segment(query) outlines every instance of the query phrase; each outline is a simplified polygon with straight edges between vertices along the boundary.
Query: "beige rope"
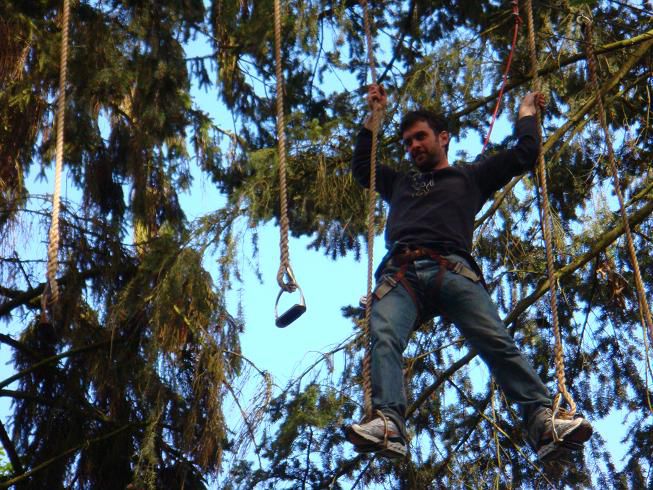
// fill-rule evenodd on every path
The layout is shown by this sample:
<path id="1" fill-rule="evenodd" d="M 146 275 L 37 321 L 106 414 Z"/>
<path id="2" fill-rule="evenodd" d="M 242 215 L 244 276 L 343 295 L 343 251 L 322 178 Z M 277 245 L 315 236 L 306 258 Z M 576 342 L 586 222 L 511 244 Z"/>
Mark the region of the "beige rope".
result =
<path id="1" fill-rule="evenodd" d="M 49 235 L 47 274 L 47 285 L 46 290 L 49 289 L 51 303 L 57 303 L 59 296 L 59 290 L 56 276 L 58 268 L 58 254 L 60 238 L 59 225 L 61 185 L 64 145 L 64 128 L 66 97 L 66 87 L 69 37 L 69 25 L 70 9 L 69 0 L 63 0 L 62 32 L 60 62 L 59 96 L 56 125 L 55 184 L 52 202 L 52 211 Z M 47 292 L 44 291 L 42 298 L 42 314 L 44 317 L 47 303 Z"/>
<path id="2" fill-rule="evenodd" d="M 563 348 L 558 318 L 556 285 L 551 230 L 551 222 L 545 164 L 542 149 L 541 126 L 541 117 L 539 111 L 536 112 L 538 132 L 540 131 L 537 172 L 541 188 L 541 200 L 542 204 L 541 217 L 541 223 L 545 242 L 548 278 L 553 329 L 555 338 L 554 357 L 556 372 L 558 391 L 554 399 L 554 417 L 558 410 L 561 395 L 568 402 L 569 410 L 563 415 L 573 417 L 576 411 L 576 405 L 571 395 L 567 390 L 564 367 Z M 527 22 L 529 50 L 533 79 L 534 91 L 540 91 L 540 83 L 538 75 L 538 65 L 532 4 L 531 0 L 526 0 Z"/>
<path id="3" fill-rule="evenodd" d="M 283 94 L 284 86 L 281 52 L 281 9 L 280 0 L 274 0 L 274 22 L 275 56 L 276 94 L 276 121 L 278 145 L 280 193 L 280 265 L 277 275 L 277 281 L 282 290 L 292 292 L 297 288 L 292 271 L 290 263 L 288 240 L 289 227 L 286 173 L 286 151 L 285 128 Z"/>
<path id="4" fill-rule="evenodd" d="M 373 250 L 375 231 L 376 185 L 376 157 L 378 141 L 378 116 L 377 111 L 372 109 L 372 140 L 370 160 L 370 177 L 368 199 L 368 212 L 367 219 L 368 223 L 367 238 L 368 271 L 367 278 L 367 289 L 363 335 L 365 346 L 363 362 L 364 412 L 367 418 L 371 417 L 372 412 L 371 361 L 371 335 L 370 331 L 373 283 Z M 360 0 L 360 4 L 363 10 L 364 29 L 366 38 L 368 59 L 372 83 L 376 84 L 377 81 L 370 19 L 367 0 Z"/>
<path id="5" fill-rule="evenodd" d="M 653 343 L 653 322 L 650 311 L 635 249 L 623 196 L 612 142 L 608 127 L 606 114 L 597 74 L 596 59 L 592 42 L 592 22 L 589 17 L 581 16 L 585 29 L 585 46 L 587 57 L 587 63 L 590 81 L 593 90 L 596 94 L 597 112 L 599 117 L 599 121 L 603 131 L 608 155 L 608 160 L 612 177 L 614 190 L 619 202 L 620 212 L 623 222 L 629 256 L 633 269 L 638 299 L 642 320 L 648 329 L 649 337 Z"/>

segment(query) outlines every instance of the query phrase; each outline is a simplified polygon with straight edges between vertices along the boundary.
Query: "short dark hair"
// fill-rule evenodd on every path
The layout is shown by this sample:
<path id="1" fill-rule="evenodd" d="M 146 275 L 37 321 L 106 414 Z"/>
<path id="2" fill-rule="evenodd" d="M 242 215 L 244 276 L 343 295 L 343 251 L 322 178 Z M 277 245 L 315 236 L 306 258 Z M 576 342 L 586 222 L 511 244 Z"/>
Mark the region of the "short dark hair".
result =
<path id="1" fill-rule="evenodd" d="M 449 132 L 447 121 L 440 115 L 431 110 L 423 109 L 416 110 L 407 112 L 402 118 L 399 129 L 400 133 L 400 137 L 402 137 L 404 132 L 416 123 L 420 121 L 425 121 L 434 132 L 436 135 L 443 131 Z M 445 149 L 448 150 L 448 143 Z"/>

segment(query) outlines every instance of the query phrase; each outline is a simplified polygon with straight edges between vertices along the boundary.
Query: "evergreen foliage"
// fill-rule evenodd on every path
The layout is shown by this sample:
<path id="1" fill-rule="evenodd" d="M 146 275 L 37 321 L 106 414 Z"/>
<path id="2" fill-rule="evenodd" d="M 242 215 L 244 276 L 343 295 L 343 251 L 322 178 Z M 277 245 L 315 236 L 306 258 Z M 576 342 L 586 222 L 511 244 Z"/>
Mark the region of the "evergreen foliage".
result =
<path id="1" fill-rule="evenodd" d="M 604 144 L 594 114 L 596 96 L 589 89 L 578 14 L 592 15 L 603 91 L 643 277 L 649 293 L 653 273 L 651 215 L 653 211 L 651 104 L 653 57 L 653 12 L 649 1 L 534 1 L 541 75 L 549 103 L 543 122 L 560 291 L 559 306 L 568 375 L 578 407 L 590 419 L 623 414 L 628 452 L 624 461 L 614 461 L 599 433 L 590 441 L 582 459 L 558 474 L 545 474 L 524 442 L 516 412 L 490 380 L 478 374 L 479 361 L 447 321 L 439 318 L 418 330 L 406 353 L 411 456 L 400 464 L 356 455 L 344 440 L 341 425 L 359 417 L 362 400 L 358 308 L 344 305 L 343 314 L 352 321 L 352 336 L 281 390 L 275 390 L 269 373 L 259 372 L 240 350 L 241 314 L 228 311 L 226 297 L 242 280 L 237 260 L 243 223 L 256 240 L 256 228 L 279 219 L 275 134 L 272 0 L 82 1 L 73 3 L 66 117 L 65 169 L 80 200 L 63 203 L 61 298 L 48 323 L 41 323 L 44 263 L 28 255 L 35 237 L 44 237 L 50 211 L 46 199 L 25 187 L 26 176 L 46 173 L 53 164 L 61 28 L 58 1 L 32 0 L 0 3 L 0 318 L 19 329 L 17 336 L 0 335 L 0 342 L 12 349 L 15 375 L 0 382 L 0 394 L 13 400 L 9 435 L 0 438 L 10 465 L 1 465 L 0 488 L 205 488 L 214 481 L 222 488 L 533 488 L 548 487 L 647 488 L 653 486 L 653 376 L 648 341 L 642 330 L 621 221 L 614 208 Z M 292 235 L 310 237 L 312 247 L 336 260 L 345 255 L 360 256 L 366 228 L 365 197 L 348 172 L 353 137 L 367 110 L 363 98 L 367 69 L 360 7 L 355 1 L 290 0 L 283 3 L 283 47 L 289 166 L 289 210 Z M 380 159 L 392 165 L 404 164 L 396 130 L 403 111 L 421 105 L 446 114 L 456 136 L 483 139 L 510 44 L 513 19 L 510 2 L 392 1 L 370 1 L 380 72 L 392 102 L 381 132 Z M 545 382 L 555 386 L 551 366 L 553 339 L 545 293 L 546 269 L 532 175 L 525 175 L 497 194 L 477 223 L 475 250 L 505 321 Z M 199 173 L 210 178 L 225 196 L 223 208 L 190 223 L 178 200 Z M 531 79 L 523 25 L 503 104 L 505 114 L 513 114 Z M 192 99 L 191 86 L 215 90 L 235 121 L 232 130 L 222 126 Z M 195 39 L 205 40 L 214 52 L 207 56 L 189 54 L 188 45 Z M 243 426 L 226 418 L 225 406 L 231 402 L 242 410 Z M 246 383 L 260 385 L 252 400 L 242 394 Z M 379 203 L 376 226 L 382 231 L 385 210 Z M 206 260 L 218 260 L 218 274 L 209 274 Z M 333 372 L 333 356 L 342 360 L 343 370 Z M 489 151 L 511 144 L 508 137 Z"/>

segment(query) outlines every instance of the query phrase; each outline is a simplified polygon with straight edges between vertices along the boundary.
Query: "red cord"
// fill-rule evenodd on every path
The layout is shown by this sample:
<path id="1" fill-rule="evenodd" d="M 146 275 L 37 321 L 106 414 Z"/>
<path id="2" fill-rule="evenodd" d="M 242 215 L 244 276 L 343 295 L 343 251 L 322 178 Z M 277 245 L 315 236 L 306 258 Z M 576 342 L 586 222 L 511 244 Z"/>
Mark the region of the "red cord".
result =
<path id="1" fill-rule="evenodd" d="M 519 12 L 518 0 L 512 0 L 513 13 L 515 21 L 514 28 L 511 50 L 508 57 L 505 71 L 503 77 L 502 84 L 500 89 L 495 107 L 490 125 L 481 153 L 484 153 L 489 141 L 495 121 L 496 121 L 505 88 L 507 84 L 507 78 L 516 46 L 519 28 L 522 22 Z"/>

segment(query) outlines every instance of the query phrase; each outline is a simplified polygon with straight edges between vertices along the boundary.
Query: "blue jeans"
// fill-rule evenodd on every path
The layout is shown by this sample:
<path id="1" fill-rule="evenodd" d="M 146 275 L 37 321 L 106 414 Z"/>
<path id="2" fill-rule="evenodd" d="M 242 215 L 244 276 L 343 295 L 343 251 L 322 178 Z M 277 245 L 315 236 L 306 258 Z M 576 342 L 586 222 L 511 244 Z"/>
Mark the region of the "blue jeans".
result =
<path id="1" fill-rule="evenodd" d="M 488 366 L 498 385 L 502 388 L 508 399 L 519 404 L 525 421 L 539 406 L 551 406 L 551 400 L 548 390 L 532 367 L 522 355 L 498 314 L 497 308 L 483 286 L 459 274 L 445 270 L 439 292 L 435 285 L 440 266 L 437 261 L 426 259 L 415 261 L 406 271 L 406 278 L 411 285 L 419 305 L 419 310 L 410 294 L 401 283 L 373 304 L 371 316 L 371 361 L 372 403 L 374 408 L 382 411 L 395 421 L 405 434 L 406 398 L 403 381 L 403 352 L 418 321 L 430 318 L 437 312 L 449 318 L 457 327 Z M 395 274 L 399 269 L 390 262 L 383 270 L 379 283 L 387 276 Z M 452 262 L 462 262 L 469 265 L 461 256 L 449 255 L 447 259 Z"/>

